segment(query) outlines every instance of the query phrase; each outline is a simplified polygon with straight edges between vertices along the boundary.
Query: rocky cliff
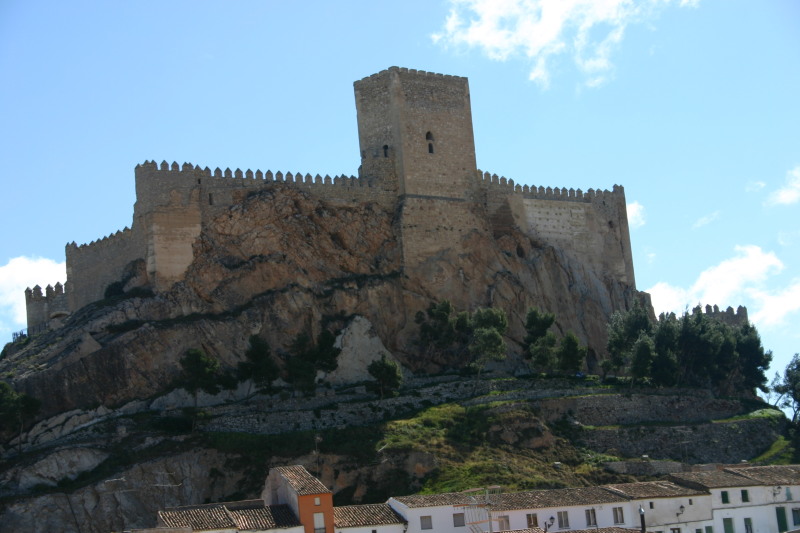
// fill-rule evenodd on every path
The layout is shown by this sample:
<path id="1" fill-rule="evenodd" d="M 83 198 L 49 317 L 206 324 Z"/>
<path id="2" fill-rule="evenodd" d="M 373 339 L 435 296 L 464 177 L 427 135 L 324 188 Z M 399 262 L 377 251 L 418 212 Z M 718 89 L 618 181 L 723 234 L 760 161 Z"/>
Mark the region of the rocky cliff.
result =
<path id="1" fill-rule="evenodd" d="M 179 358 L 190 348 L 200 348 L 231 368 L 243 357 L 249 335 L 259 334 L 281 355 L 299 332 L 316 336 L 323 327 L 339 331 L 354 314 L 367 318 L 386 348 L 412 372 L 434 372 L 459 367 L 464 361 L 422 358 L 413 342 L 418 332 L 413 316 L 432 302 L 447 299 L 463 310 L 491 306 L 504 309 L 509 317 L 508 343 L 513 356 L 524 336 L 523 321 L 530 306 L 556 313 L 559 331 L 573 330 L 590 348 L 594 359 L 604 350 L 606 321 L 613 311 L 628 308 L 637 294 L 633 287 L 619 284 L 554 248 L 536 242 L 519 231 L 507 229 L 496 239 L 489 227 L 468 232 L 460 244 L 408 269 L 401 262 L 396 214 L 371 203 L 339 205 L 316 199 L 292 187 L 277 183 L 235 205 L 209 224 L 194 244 L 194 259 L 183 282 L 153 296 L 128 284 L 128 295 L 94 303 L 73 314 L 63 328 L 38 336 L 0 360 L 0 372 L 13 374 L 15 388 L 43 400 L 43 414 L 98 405 L 112 406 L 156 394 L 170 385 L 179 373 Z"/>

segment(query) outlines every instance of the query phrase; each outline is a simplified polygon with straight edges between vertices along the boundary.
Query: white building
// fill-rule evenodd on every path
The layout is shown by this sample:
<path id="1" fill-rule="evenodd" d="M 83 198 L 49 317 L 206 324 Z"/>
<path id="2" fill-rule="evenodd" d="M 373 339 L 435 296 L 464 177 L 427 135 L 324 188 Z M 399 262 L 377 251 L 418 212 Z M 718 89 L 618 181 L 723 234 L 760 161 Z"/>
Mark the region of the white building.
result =
<path id="1" fill-rule="evenodd" d="M 674 474 L 669 478 L 677 483 L 708 491 L 711 497 L 711 507 L 713 511 L 713 530 L 719 533 L 764 533 L 783 532 L 800 527 L 800 466 L 796 465 L 783 466 L 731 467 L 723 470 Z"/>
<path id="2" fill-rule="evenodd" d="M 282 533 L 471 533 L 479 529 L 486 532 L 547 533 L 554 532 L 633 533 L 643 531 L 650 533 L 782 533 L 800 527 L 800 466 L 740 466 L 670 475 L 669 480 L 616 484 L 602 486 L 503 493 L 492 489 L 454 493 L 392 497 L 386 503 L 333 507 L 332 492 L 301 466 L 279 467 L 270 470 L 261 499 L 175 508 L 159 512 L 159 528 L 141 531 L 193 533 L 201 531 L 219 533 L 259 532 Z"/>

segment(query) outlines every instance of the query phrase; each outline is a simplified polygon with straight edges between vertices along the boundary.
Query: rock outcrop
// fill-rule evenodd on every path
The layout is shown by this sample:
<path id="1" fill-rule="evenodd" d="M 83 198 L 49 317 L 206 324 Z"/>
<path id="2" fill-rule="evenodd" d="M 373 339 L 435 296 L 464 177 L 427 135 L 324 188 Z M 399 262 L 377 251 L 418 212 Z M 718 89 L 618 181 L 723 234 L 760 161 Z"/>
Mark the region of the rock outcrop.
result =
<path id="1" fill-rule="evenodd" d="M 456 250 L 470 250 L 466 255 L 445 251 L 414 267 L 403 268 L 394 214 L 373 203 L 334 206 L 291 187 L 276 184 L 231 207 L 201 234 L 194 246 L 194 259 L 184 281 L 154 296 L 142 291 L 89 305 L 71 316 L 64 328 L 37 336 L 25 347 L 0 361 L 0 372 L 14 370 L 16 388 L 42 400 L 44 415 L 96 405 L 114 406 L 163 392 L 179 375 L 179 358 L 190 348 L 200 348 L 232 369 L 243 356 L 250 335 L 257 334 L 266 339 L 280 360 L 297 334 L 306 333 L 315 338 L 323 327 L 340 330 L 357 314 L 370 322 L 375 338 L 412 373 L 461 367 L 464 361 L 421 357 L 414 341 L 419 332 L 413 316 L 432 302 L 448 299 L 460 310 L 491 306 L 504 309 L 509 317 L 508 341 L 513 356 L 524 337 L 523 323 L 528 307 L 535 306 L 556 313 L 558 330 L 574 330 L 597 355 L 604 347 L 606 322 L 612 311 L 627 308 L 638 294 L 632 287 L 613 282 L 552 247 L 541 245 L 511 228 L 496 240 L 489 229 L 470 231 Z"/>

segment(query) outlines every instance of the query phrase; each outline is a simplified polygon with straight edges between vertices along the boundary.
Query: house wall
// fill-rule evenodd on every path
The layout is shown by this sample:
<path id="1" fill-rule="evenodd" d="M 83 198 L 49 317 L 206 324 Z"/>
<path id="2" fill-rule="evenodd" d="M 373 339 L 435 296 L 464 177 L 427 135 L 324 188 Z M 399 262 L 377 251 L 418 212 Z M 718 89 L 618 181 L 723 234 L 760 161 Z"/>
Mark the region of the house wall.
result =
<path id="1" fill-rule="evenodd" d="M 792 515 L 792 508 L 800 508 L 800 494 L 798 486 L 791 486 L 789 491 L 791 497 L 787 499 L 786 487 L 781 486 L 780 490 L 772 486 L 748 486 L 723 489 L 711 489 L 712 504 L 714 508 L 714 517 L 713 521 L 715 533 L 724 533 L 724 518 L 732 518 L 735 533 L 745 533 L 744 518 L 751 518 L 753 526 L 753 533 L 770 533 L 779 531 L 776 509 L 783 506 L 786 510 L 787 524 L 791 530 L 795 526 Z M 722 503 L 722 493 L 725 489 L 729 494 L 729 504 Z M 742 489 L 748 490 L 749 502 L 743 502 L 741 494 Z"/>
<path id="2" fill-rule="evenodd" d="M 335 533 L 405 533 L 404 524 L 392 524 L 390 525 L 379 525 L 359 527 L 349 527 L 345 528 L 339 527 L 335 528 Z"/>
<path id="3" fill-rule="evenodd" d="M 683 533 L 694 533 L 697 528 L 705 532 L 705 527 L 713 524 L 712 515 L 711 499 L 710 495 L 699 495 L 690 497 L 655 498 L 645 499 L 634 499 L 626 504 L 626 520 L 630 527 L 640 527 L 639 505 L 645 510 L 645 524 L 648 529 L 669 533 L 671 528 L 680 528 Z M 680 506 L 684 506 L 684 512 L 680 515 Z"/>
<path id="4" fill-rule="evenodd" d="M 325 522 L 325 533 L 333 533 L 334 529 L 334 521 L 332 497 L 331 492 L 326 494 L 302 495 L 297 495 L 298 507 L 297 515 L 304 528 L 305 533 L 315 533 L 314 520 L 314 514 L 319 513 L 323 513 Z M 319 498 L 319 505 L 315 505 L 316 498 Z"/>

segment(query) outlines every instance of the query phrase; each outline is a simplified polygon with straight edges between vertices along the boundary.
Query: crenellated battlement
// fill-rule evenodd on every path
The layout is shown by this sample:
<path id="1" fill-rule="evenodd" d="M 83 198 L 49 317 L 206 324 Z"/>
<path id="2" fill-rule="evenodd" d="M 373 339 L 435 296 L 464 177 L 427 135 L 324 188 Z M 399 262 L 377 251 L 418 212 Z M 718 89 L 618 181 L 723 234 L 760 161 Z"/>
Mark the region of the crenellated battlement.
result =
<path id="1" fill-rule="evenodd" d="M 295 173 L 278 171 L 274 173 L 270 170 L 263 172 L 259 169 L 254 172 L 250 169 L 243 171 L 238 168 L 232 171 L 229 167 L 223 170 L 218 167 L 212 171 L 208 166 L 202 168 L 198 165 L 187 163 L 180 165 L 176 162 L 169 164 L 165 161 L 158 165 L 153 161 L 147 160 L 135 168 L 161 172 L 180 173 L 190 173 L 207 177 L 223 179 L 253 180 L 257 181 L 291 183 L 310 185 L 328 185 L 354 187 L 371 187 L 370 181 L 356 176 L 343 174 L 331 176 L 327 174 L 323 177 L 319 173 L 313 176 L 309 173 L 304 174 L 300 172 Z"/>
<path id="2" fill-rule="evenodd" d="M 129 239 L 132 235 L 132 230 L 126 226 L 126 227 L 106 236 L 90 242 L 78 245 L 73 241 L 65 245 L 68 249 L 76 251 L 85 250 L 90 247 L 115 246 L 123 239 Z"/>
<path id="3" fill-rule="evenodd" d="M 388 68 L 354 82 L 355 84 L 369 80 L 374 80 L 382 77 L 391 72 L 397 72 L 406 75 L 415 75 L 421 77 L 460 80 L 466 80 L 466 77 L 431 72 L 427 71 L 407 68 L 403 67 L 392 66 Z"/>
<path id="4" fill-rule="evenodd" d="M 716 305 L 706 305 L 704 309 L 699 305 L 692 309 L 692 314 L 703 314 L 727 324 L 731 326 L 738 327 L 749 323 L 748 314 L 746 307 L 739 305 L 734 313 L 733 307 L 729 306 L 723 311 Z"/>
<path id="5" fill-rule="evenodd" d="M 28 334 L 35 334 L 61 323 L 61 319 L 69 314 L 69 309 L 66 286 L 58 282 L 53 285 L 47 285 L 43 293 L 42 288 L 38 285 L 25 289 Z"/>
<path id="6" fill-rule="evenodd" d="M 585 193 L 580 189 L 573 189 L 523 185 L 515 184 L 515 180 L 482 171 L 478 168 L 477 175 L 479 186 L 486 190 L 510 194 L 520 194 L 525 198 L 560 201 L 590 202 L 595 198 L 616 197 L 620 194 L 624 195 L 624 187 L 615 184 L 612 191 L 589 188 Z"/>

